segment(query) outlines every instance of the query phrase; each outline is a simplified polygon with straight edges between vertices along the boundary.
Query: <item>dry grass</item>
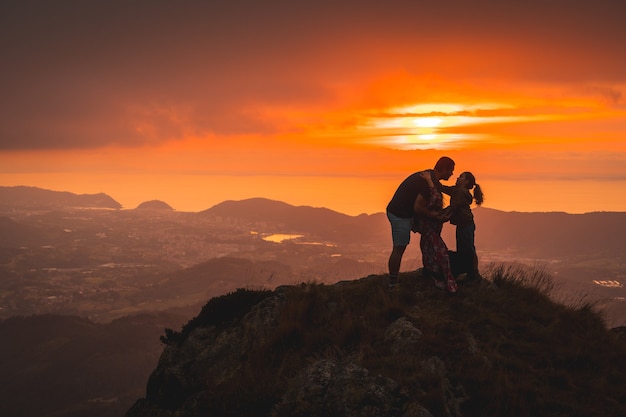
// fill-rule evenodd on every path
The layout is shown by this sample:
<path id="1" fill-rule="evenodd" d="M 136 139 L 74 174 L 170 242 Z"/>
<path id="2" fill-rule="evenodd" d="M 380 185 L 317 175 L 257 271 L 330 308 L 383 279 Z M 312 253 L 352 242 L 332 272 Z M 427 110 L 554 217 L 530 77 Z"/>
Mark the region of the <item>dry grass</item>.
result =
<path id="1" fill-rule="evenodd" d="M 292 377 L 302 368 L 316 359 L 351 360 L 366 368 L 374 375 L 380 374 L 395 380 L 406 398 L 416 398 L 435 415 L 441 410 L 445 394 L 439 379 L 423 371 L 421 362 L 436 355 L 445 362 L 450 385 L 467 396 L 462 408 L 463 416 L 584 416 L 589 417 L 626 415 L 626 364 L 626 344 L 605 329 L 602 319 L 589 305 L 567 306 L 556 303 L 549 296 L 555 287 L 548 273 L 540 268 L 529 269 L 518 266 L 494 266 L 481 284 L 461 285 L 459 293 L 452 295 L 437 289 L 418 272 L 400 275 L 401 286 L 389 291 L 382 275 L 330 286 L 311 283 L 290 288 L 276 328 L 269 342 L 251 355 L 247 367 L 247 376 L 217 390 L 214 386 L 211 396 L 238 401 L 242 408 L 257 407 L 258 415 L 269 415 L 272 404 L 276 402 Z M 385 328 L 399 317 L 405 317 L 424 333 L 414 351 L 393 354 L 384 340 Z M 240 295 L 238 303 L 248 305 L 255 297 Z M 248 397 L 254 404 L 241 404 Z M 203 325 L 197 318 L 192 325 Z M 223 409 L 220 415 L 231 415 Z"/>

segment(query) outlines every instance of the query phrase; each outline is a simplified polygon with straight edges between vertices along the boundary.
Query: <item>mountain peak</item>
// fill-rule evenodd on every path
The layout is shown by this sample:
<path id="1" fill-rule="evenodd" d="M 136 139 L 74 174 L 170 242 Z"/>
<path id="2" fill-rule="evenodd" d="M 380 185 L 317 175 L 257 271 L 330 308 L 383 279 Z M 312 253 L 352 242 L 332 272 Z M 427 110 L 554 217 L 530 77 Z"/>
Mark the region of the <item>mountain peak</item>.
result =
<path id="1" fill-rule="evenodd" d="M 0 201 L 2 206 L 9 206 L 13 208 L 31 209 L 82 208 L 96 208 L 119 209 L 123 206 L 104 193 L 90 194 L 76 194 L 65 191 L 55 191 L 27 186 L 14 186 L 10 187 L 0 186 Z"/>
<path id="2" fill-rule="evenodd" d="M 162 340 L 166 345 L 158 366 L 149 379 L 145 398 L 140 400 L 127 412 L 127 417 L 139 417 L 169 414 L 261 416 L 273 417 L 330 415 L 343 416 L 472 416 L 537 415 L 546 417 L 566 415 L 625 415 L 626 386 L 615 381 L 626 381 L 626 370 L 620 360 L 626 352 L 626 343 L 604 328 L 601 318 L 587 306 L 569 307 L 554 303 L 537 283 L 536 275 L 496 269 L 483 283 L 464 284 L 455 296 L 437 289 L 418 272 L 402 274 L 399 288 L 388 291 L 384 276 L 374 275 L 354 281 L 345 281 L 333 285 L 307 284 L 280 287 L 273 291 L 241 290 L 210 300 L 198 315 L 177 332 L 168 328 Z"/>
<path id="3" fill-rule="evenodd" d="M 158 210 L 174 210 L 171 206 L 164 202 L 160 200 L 151 200 L 149 201 L 145 201 L 138 205 L 136 209 L 143 210 L 141 209 Z"/>

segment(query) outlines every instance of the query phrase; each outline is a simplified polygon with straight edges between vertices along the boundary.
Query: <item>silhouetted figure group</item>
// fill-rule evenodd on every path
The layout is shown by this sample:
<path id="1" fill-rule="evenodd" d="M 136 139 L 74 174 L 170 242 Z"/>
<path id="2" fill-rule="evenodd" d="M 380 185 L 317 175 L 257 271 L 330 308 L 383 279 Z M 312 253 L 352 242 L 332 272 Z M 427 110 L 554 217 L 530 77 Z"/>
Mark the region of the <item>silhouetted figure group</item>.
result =
<path id="1" fill-rule="evenodd" d="M 387 216 L 391 224 L 393 247 L 388 261 L 389 275 L 389 284 L 392 288 L 398 284 L 398 276 L 403 255 L 410 241 L 412 231 L 419 233 L 424 275 L 433 281 L 436 287 L 454 294 L 458 289 L 456 278 L 464 274 L 466 281 L 477 281 L 481 279 L 478 269 L 478 261 L 475 245 L 475 224 L 471 206 L 474 201 L 479 206 L 483 201 L 483 194 L 472 173 L 464 172 L 458 177 L 454 186 L 441 185 L 441 180 L 448 180 L 454 172 L 455 163 L 450 157 L 441 157 L 432 169 L 416 172 L 407 177 L 398 187 L 387 207 Z M 456 226 L 456 252 L 449 251 L 441 236 L 443 225 L 447 221 Z M 450 196 L 450 204 L 444 208 L 442 192 Z"/>

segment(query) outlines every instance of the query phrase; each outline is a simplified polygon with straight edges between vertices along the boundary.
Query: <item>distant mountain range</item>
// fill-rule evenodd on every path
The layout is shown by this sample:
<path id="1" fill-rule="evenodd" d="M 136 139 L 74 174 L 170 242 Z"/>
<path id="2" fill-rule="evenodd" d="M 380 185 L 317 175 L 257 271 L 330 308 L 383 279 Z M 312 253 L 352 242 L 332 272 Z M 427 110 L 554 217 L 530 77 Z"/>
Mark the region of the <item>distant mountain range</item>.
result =
<path id="1" fill-rule="evenodd" d="M 119 209 L 123 206 L 109 196 L 103 193 L 93 194 L 76 194 L 69 192 L 53 191 L 35 187 L 23 186 L 5 187 L 3 185 L 0 189 L 0 207 L 26 208 L 30 209 L 53 208 L 81 207 L 88 208 L 100 208 Z"/>
<path id="2" fill-rule="evenodd" d="M 321 239 L 339 242 L 368 243 L 387 239 L 388 227 L 386 216 L 381 213 L 370 215 L 349 216 L 326 208 L 318 208 L 307 206 L 293 206 L 282 202 L 261 198 L 253 198 L 239 201 L 225 201 L 199 213 L 201 215 L 208 215 L 226 218 L 233 218 L 252 224 L 266 224 L 290 233 L 303 233 Z"/>
<path id="3" fill-rule="evenodd" d="M 596 212 L 581 214 L 570 214 L 559 212 L 536 212 L 532 213 L 508 212 L 485 208 L 474 209 L 475 221 L 477 225 L 476 238 L 477 246 L 483 250 L 496 250 L 510 249 L 524 252 L 528 256 L 543 258 L 582 255 L 623 256 L 626 250 L 626 212 Z"/>
<path id="4" fill-rule="evenodd" d="M 0 186 L 0 207 L 6 208 L 23 209 L 47 209 L 70 208 L 91 208 L 114 209 L 121 209 L 122 205 L 111 197 L 104 193 L 90 194 L 79 194 L 63 191 L 56 191 L 27 186 Z M 165 202 L 158 200 L 150 200 L 140 204 L 136 209 L 167 210 L 174 210 L 171 206 Z"/>
<path id="5" fill-rule="evenodd" d="M 622 256 L 626 251 L 626 212 L 597 212 L 581 214 L 571 214 L 560 212 L 507 212 L 481 207 L 473 209 L 477 226 L 476 239 L 477 246 L 480 250 L 491 251 L 511 251 L 542 258 L 590 254 L 600 254 L 608 256 Z M 316 208 L 304 206 L 295 207 L 285 203 L 261 198 L 255 198 L 239 201 L 226 201 L 200 213 L 240 219 L 252 223 L 264 222 L 268 224 L 282 225 L 286 231 L 309 233 L 337 240 L 370 243 L 374 241 L 390 241 L 389 223 L 384 212 L 370 215 L 349 216 L 324 208 Z M 454 250 L 454 226 L 446 223 L 443 234 L 444 238 Z M 413 235 L 414 240 L 420 239 L 418 235 Z"/>
<path id="6" fill-rule="evenodd" d="M 530 257 L 544 258 L 585 255 L 622 256 L 626 251 L 626 212 L 596 212 L 581 214 L 571 214 L 560 212 L 507 212 L 482 207 L 473 209 L 477 226 L 476 243 L 480 251 L 506 251 Z M 200 216 L 215 216 L 255 224 L 267 225 L 287 233 L 305 233 L 313 237 L 334 241 L 367 244 L 389 241 L 390 237 L 388 220 L 383 212 L 370 215 L 349 216 L 326 208 L 293 205 L 263 198 L 252 198 L 239 201 L 225 201 L 196 214 Z M 120 209 L 122 205 L 106 194 L 76 194 L 23 186 L 10 187 L 0 187 L 0 209 L 40 209 L 87 208 Z M 138 205 L 137 209 L 150 209 L 173 210 L 166 202 L 153 200 Z M 443 233 L 444 239 L 454 250 L 454 227 L 446 223 Z M 21 228 L 17 225 L 3 218 L 0 227 L 13 235 Z M 32 231 L 24 229 L 24 235 L 29 235 Z"/>

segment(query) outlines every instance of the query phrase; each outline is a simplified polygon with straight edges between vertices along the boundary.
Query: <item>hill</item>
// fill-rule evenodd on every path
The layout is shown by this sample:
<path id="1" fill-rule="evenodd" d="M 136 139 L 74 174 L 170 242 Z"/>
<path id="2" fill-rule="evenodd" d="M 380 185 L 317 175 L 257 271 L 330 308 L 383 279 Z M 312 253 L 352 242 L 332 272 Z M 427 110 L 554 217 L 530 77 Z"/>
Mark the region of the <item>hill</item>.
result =
<path id="1" fill-rule="evenodd" d="M 136 209 L 143 210 L 141 209 L 158 210 L 174 210 L 171 206 L 164 202 L 159 200 L 151 200 L 149 201 L 143 202 L 136 207 Z"/>
<path id="2" fill-rule="evenodd" d="M 439 290 L 416 273 L 402 274 L 399 288 L 388 290 L 384 277 L 376 275 L 332 285 L 310 284 L 280 287 L 273 291 L 241 290 L 210 300 L 198 315 L 178 331 L 167 329 L 162 341 L 167 344 L 157 366 L 148 381 L 146 395 L 127 412 L 126 417 L 178 415 L 193 416 L 403 416 L 484 416 L 626 416 L 626 363 L 626 343 L 619 331 L 607 331 L 600 317 L 586 304 L 567 307 L 550 300 L 551 279 L 540 271 L 499 267 L 491 270 L 490 279 L 478 284 L 465 284 L 454 297 Z"/>
<path id="3" fill-rule="evenodd" d="M 626 233 L 626 212 L 597 212 L 581 214 L 572 214 L 556 212 L 537 212 L 533 213 L 507 212 L 481 207 L 473 210 L 477 227 L 476 238 L 478 247 L 484 250 L 502 249 L 515 250 L 529 257 L 536 256 L 544 258 L 583 255 L 589 257 L 600 254 L 607 256 L 621 256 L 626 249 L 626 241 L 623 237 Z"/>
<path id="4" fill-rule="evenodd" d="M 96 208 L 119 209 L 123 206 L 104 193 L 92 194 L 76 194 L 69 192 L 65 192 L 48 190 L 35 187 L 21 186 L 8 187 L 0 186 L 0 206 L 4 209 L 8 208 L 33 209 L 48 209 L 69 207 L 78 208 Z"/>
<path id="5" fill-rule="evenodd" d="M 122 415 L 141 393 L 144 382 L 155 365 L 162 348 L 158 339 L 164 327 L 180 325 L 187 316 L 174 313 L 144 314 L 119 319 L 107 324 L 97 324 L 85 318 L 74 316 L 46 315 L 23 317 L 13 317 L 0 322 L 0 357 L 4 359 L 0 363 L 0 416 L 43 416 L 70 416 L 110 417 Z"/>
<path id="6" fill-rule="evenodd" d="M 512 252 L 521 256 L 546 258 L 567 256 L 600 254 L 612 256 L 621 255 L 626 252 L 626 212 L 599 212 L 580 214 L 571 214 L 559 212 L 508 212 L 482 207 L 473 210 L 477 226 L 476 243 L 479 250 Z M 211 215 L 235 219 L 253 224 L 261 223 L 275 226 L 278 230 L 312 234 L 330 240 L 334 240 L 370 243 L 378 241 L 389 242 L 389 225 L 384 212 L 368 215 L 350 216 L 327 209 L 304 206 L 293 206 L 282 202 L 259 198 L 237 201 L 225 201 L 198 214 Z M 444 227 L 444 239 L 454 249 L 454 227 L 447 223 Z"/>
<path id="7" fill-rule="evenodd" d="M 388 228 L 386 216 L 381 213 L 370 215 L 364 214 L 357 216 L 350 216 L 325 208 L 305 206 L 293 206 L 283 202 L 260 198 L 254 198 L 238 201 L 225 201 L 198 214 L 202 216 L 213 216 L 223 218 L 237 219 L 241 222 L 252 224 L 260 224 L 278 232 L 305 233 L 313 238 L 343 243 L 348 242 L 367 244 L 387 238 L 386 234 Z"/>

